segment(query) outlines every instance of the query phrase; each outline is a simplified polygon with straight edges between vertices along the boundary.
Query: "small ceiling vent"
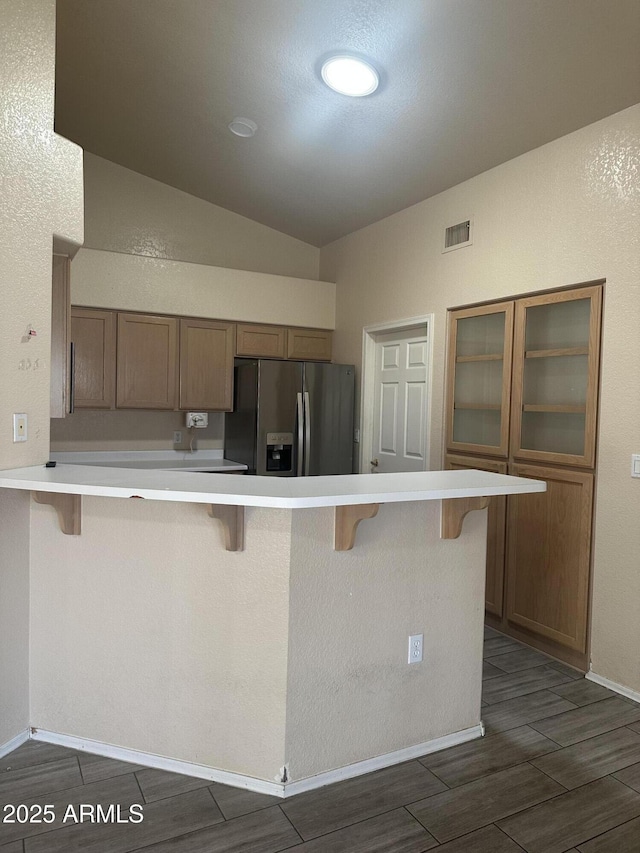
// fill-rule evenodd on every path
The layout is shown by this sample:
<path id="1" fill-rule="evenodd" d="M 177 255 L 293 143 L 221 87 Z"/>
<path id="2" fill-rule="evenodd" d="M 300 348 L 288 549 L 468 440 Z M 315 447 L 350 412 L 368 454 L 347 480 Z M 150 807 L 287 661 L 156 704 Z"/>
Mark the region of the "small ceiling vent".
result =
<path id="1" fill-rule="evenodd" d="M 442 251 L 445 252 L 471 245 L 472 243 L 472 220 L 468 219 L 457 224 L 446 227 L 444 233 L 444 246 Z"/>

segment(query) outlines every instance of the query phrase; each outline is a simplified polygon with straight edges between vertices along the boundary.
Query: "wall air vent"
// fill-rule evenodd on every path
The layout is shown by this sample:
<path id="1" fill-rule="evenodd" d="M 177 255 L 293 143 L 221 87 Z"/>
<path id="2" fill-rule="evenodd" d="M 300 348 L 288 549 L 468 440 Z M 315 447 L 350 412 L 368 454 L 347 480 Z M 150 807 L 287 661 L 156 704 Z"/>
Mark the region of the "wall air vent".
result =
<path id="1" fill-rule="evenodd" d="M 444 246 L 441 252 L 446 252 L 467 246 L 472 245 L 472 219 L 468 219 L 456 224 L 446 227 L 444 231 Z"/>

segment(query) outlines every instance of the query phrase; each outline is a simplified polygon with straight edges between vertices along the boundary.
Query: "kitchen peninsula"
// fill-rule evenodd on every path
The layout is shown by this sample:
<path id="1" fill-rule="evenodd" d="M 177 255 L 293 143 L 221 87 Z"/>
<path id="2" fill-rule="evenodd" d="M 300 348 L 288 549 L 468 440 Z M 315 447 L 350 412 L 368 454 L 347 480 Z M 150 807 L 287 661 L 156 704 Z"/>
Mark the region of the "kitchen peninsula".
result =
<path id="1" fill-rule="evenodd" d="M 61 465 L 0 471 L 0 487 L 36 493 L 31 509 L 32 588 L 34 663 L 32 715 L 35 737 L 281 796 L 295 793 L 479 736 L 486 524 L 486 499 L 496 495 L 545 491 L 543 482 L 477 471 L 457 471 L 302 478 L 274 478 Z M 424 662 L 407 664 L 407 637 L 424 633 Z M 63 535 L 49 502 L 55 505 L 63 527 L 78 535 Z"/>

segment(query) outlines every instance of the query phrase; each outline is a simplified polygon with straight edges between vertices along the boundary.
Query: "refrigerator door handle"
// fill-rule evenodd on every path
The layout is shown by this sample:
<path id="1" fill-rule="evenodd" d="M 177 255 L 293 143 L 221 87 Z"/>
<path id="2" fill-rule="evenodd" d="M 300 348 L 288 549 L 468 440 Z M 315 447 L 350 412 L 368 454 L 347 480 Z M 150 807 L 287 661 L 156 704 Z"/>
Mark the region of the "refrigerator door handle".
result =
<path id="1" fill-rule="evenodd" d="M 303 432 L 304 426 L 304 414 L 302 393 L 298 392 L 297 395 L 297 467 L 296 476 L 303 476 L 303 466 L 304 444 Z"/>
<path id="2" fill-rule="evenodd" d="M 309 477 L 310 461 L 310 445 L 311 421 L 310 402 L 309 391 L 304 391 L 305 416 L 304 420 L 305 428 L 305 466 L 304 475 Z"/>

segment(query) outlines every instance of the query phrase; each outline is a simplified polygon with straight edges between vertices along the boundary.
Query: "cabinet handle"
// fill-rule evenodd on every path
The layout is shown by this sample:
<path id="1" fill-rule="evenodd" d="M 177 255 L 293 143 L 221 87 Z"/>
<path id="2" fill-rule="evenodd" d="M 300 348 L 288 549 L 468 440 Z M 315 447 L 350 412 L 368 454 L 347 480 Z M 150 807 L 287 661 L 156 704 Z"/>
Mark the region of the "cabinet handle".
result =
<path id="1" fill-rule="evenodd" d="M 69 394 L 69 414 L 74 413 L 75 407 L 75 346 L 74 342 L 70 342 L 70 371 Z"/>

